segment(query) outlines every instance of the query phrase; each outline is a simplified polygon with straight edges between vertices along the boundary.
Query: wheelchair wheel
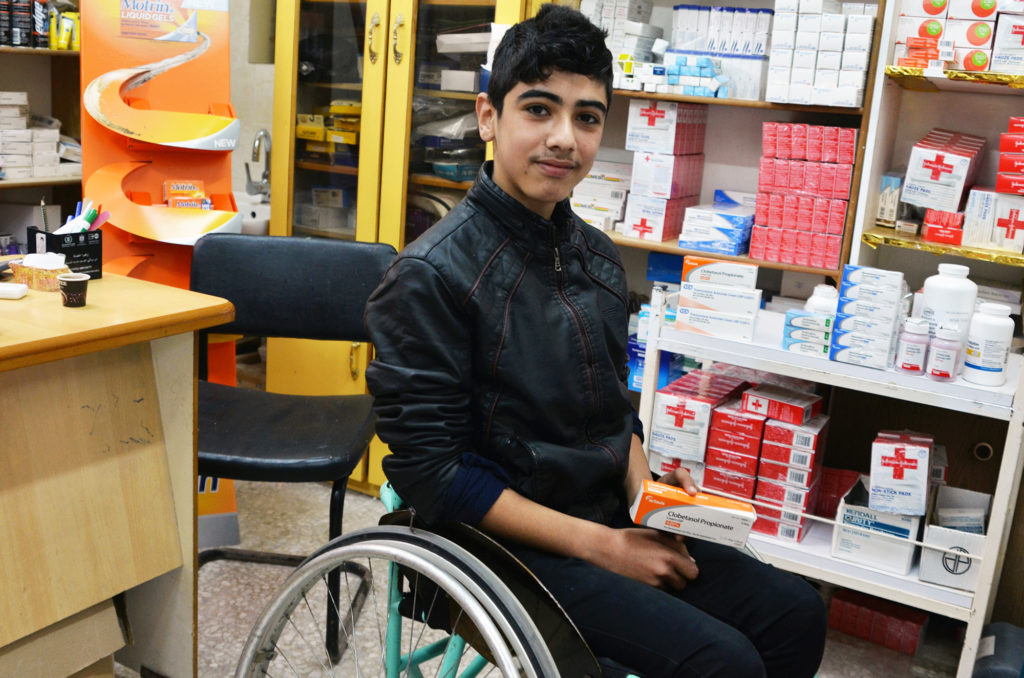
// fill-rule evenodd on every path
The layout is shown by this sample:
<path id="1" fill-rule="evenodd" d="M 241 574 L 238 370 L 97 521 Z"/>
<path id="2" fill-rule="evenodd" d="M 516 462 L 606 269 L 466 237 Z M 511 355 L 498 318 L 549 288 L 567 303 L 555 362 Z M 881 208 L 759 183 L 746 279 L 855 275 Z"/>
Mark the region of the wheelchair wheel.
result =
<path id="1" fill-rule="evenodd" d="M 449 678 L 482 675 L 537 678 L 549 678 L 560 675 L 543 639 L 522 606 L 498 578 L 466 550 L 437 535 L 409 527 L 387 526 L 357 530 L 338 538 L 309 557 L 291 575 L 255 624 L 236 668 L 236 678 L 271 676 L 384 676 L 388 678 L 428 675 Z M 328 604 L 340 611 L 339 652 L 335 662 L 328 653 L 325 633 Z M 328 594 L 328 573 L 340 574 L 339 601 Z"/>

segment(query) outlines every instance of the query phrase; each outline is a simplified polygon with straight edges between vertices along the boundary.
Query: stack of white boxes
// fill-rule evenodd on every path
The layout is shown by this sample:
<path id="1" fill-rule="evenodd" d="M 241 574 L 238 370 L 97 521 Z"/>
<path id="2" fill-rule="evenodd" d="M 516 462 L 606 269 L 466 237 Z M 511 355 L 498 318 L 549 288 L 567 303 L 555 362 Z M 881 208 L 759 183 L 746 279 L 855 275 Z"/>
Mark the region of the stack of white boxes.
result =
<path id="1" fill-rule="evenodd" d="M 632 164 L 606 161 L 595 161 L 589 173 L 574 189 L 570 200 L 574 212 L 588 224 L 605 231 L 610 231 L 623 219 L 632 173 Z"/>
<path id="2" fill-rule="evenodd" d="M 831 339 L 835 329 L 835 316 L 831 315 L 798 309 L 788 309 L 786 315 L 783 338 L 783 349 L 800 355 L 828 359 L 830 353 Z"/>
<path id="3" fill-rule="evenodd" d="M 901 272 L 861 266 L 845 265 L 830 355 L 832 361 L 856 364 L 877 369 L 887 369 L 893 362 L 900 327 L 907 310 L 908 288 Z"/>
<path id="4" fill-rule="evenodd" d="M 898 66 L 926 68 L 936 61 L 944 62 L 946 67 L 955 70 L 977 71 L 1004 70 L 995 66 L 993 37 L 996 32 L 996 3 L 980 2 L 976 0 L 951 0 L 947 2 L 935 2 L 931 0 L 901 0 L 895 26 L 895 40 L 894 61 Z M 1012 46 L 1015 42 L 1008 33 L 1002 46 Z M 1020 48 L 1019 38 L 1015 44 Z"/>
<path id="5" fill-rule="evenodd" d="M 726 339 L 750 342 L 753 338 L 757 314 L 761 304 L 762 291 L 756 288 L 757 267 L 739 262 L 715 261 L 707 258 L 686 256 L 684 260 L 684 273 L 679 292 L 679 304 L 676 314 L 676 329 Z M 687 276 L 688 262 L 691 258 L 702 263 L 703 281 L 699 282 Z"/>
<path id="6" fill-rule="evenodd" d="M 647 58 L 641 60 L 650 61 L 650 46 L 646 50 L 642 47 L 647 44 L 647 40 L 636 40 L 635 37 L 651 37 L 660 38 L 661 28 L 657 29 L 658 35 L 651 36 L 649 31 L 637 28 L 636 24 L 646 24 L 650 22 L 653 6 L 652 0 L 581 0 L 579 10 L 593 23 L 608 32 L 607 45 L 614 56 L 624 51 L 636 50 L 637 54 L 642 56 L 647 52 Z M 627 35 L 635 36 L 627 39 Z"/>
<path id="7" fill-rule="evenodd" d="M 991 70 L 1002 73 L 1024 74 L 1024 27 L 1024 14 L 1013 14 L 1006 12 L 1000 12 L 997 17 L 995 36 L 993 40 L 992 63 Z M 975 2 L 966 2 L 973 8 L 984 3 Z"/>
<path id="8" fill-rule="evenodd" d="M 625 148 L 634 152 L 631 184 L 622 231 L 625 235 L 658 242 L 678 239 L 686 207 L 697 204 L 702 180 L 704 157 L 703 152 L 707 113 L 707 105 L 636 99 L 630 101 Z"/>
<path id="9" fill-rule="evenodd" d="M 867 13 L 849 13 L 854 3 L 841 4 L 838 0 L 776 0 L 765 100 L 774 102 L 852 107 L 861 106 L 872 42 L 877 5 L 860 5 Z"/>
<path id="10" fill-rule="evenodd" d="M 0 178 L 12 180 L 17 179 L 27 179 L 32 177 L 32 134 L 29 128 L 28 96 L 27 92 L 15 91 L 2 91 L 0 95 Z"/>

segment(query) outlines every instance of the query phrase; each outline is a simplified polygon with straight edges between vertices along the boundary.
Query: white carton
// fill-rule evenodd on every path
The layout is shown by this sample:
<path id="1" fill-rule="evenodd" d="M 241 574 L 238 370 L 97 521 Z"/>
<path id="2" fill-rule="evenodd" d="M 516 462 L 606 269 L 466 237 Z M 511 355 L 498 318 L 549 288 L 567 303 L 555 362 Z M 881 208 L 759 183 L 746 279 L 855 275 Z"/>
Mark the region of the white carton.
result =
<path id="1" fill-rule="evenodd" d="M 993 219 L 992 240 L 992 246 L 998 249 L 1010 250 L 1016 252 L 1024 252 L 1024 196 L 1020 196 L 998 193 L 995 197 L 995 205 Z"/>
<path id="2" fill-rule="evenodd" d="M 832 536 L 832 557 L 852 561 L 881 570 L 903 575 L 910 573 L 917 547 L 913 544 L 900 541 L 916 539 L 921 521 L 920 517 L 880 512 L 867 507 L 869 490 L 867 478 L 863 476 L 840 501 Z M 854 530 L 849 527 L 863 528 L 863 530 Z"/>
<path id="3" fill-rule="evenodd" d="M 745 545 L 751 527 L 756 519 L 756 513 L 750 504 L 730 499 L 702 494 L 691 496 L 680 488 L 646 480 L 630 509 L 631 518 L 637 524 L 741 548 Z"/>
<path id="4" fill-rule="evenodd" d="M 683 468 L 689 472 L 695 483 L 699 486 L 703 483 L 704 471 L 705 465 L 701 462 L 673 457 L 663 455 L 653 450 L 649 450 L 648 455 L 648 464 L 651 471 L 654 475 L 657 478 L 678 468 Z"/>
<path id="5" fill-rule="evenodd" d="M 987 247 L 991 245 L 994 225 L 995 203 L 995 192 L 991 189 L 973 187 L 970 191 L 965 212 L 963 227 L 962 245 L 967 246 Z"/>
<path id="6" fill-rule="evenodd" d="M 705 452 L 707 433 L 706 426 L 702 432 L 688 432 L 673 428 L 664 428 L 654 425 L 651 430 L 649 446 L 651 450 L 666 457 L 703 463 Z"/>
<path id="7" fill-rule="evenodd" d="M 758 270 L 758 265 L 687 254 L 684 258 L 681 282 L 708 283 L 722 286 L 724 285 L 748 289 L 755 289 Z"/>
<path id="8" fill-rule="evenodd" d="M 981 566 L 968 556 L 982 554 L 986 536 L 935 525 L 935 516 L 925 527 L 923 542 L 947 549 L 962 552 L 963 556 L 930 549 L 926 547 L 922 548 L 919 578 L 925 581 L 970 591 L 976 590 Z M 967 508 L 983 510 L 987 516 L 991 500 L 991 495 L 943 485 L 938 488 L 935 506 L 936 512 L 941 508 Z"/>
<path id="9" fill-rule="evenodd" d="M 880 434 L 872 444 L 871 459 L 871 482 L 869 506 L 875 510 L 891 513 L 919 516 L 926 514 L 930 472 L 930 456 L 933 440 L 929 437 L 916 434 L 908 434 L 890 437 Z"/>
<path id="10" fill-rule="evenodd" d="M 745 342 L 751 342 L 753 338 L 756 316 L 717 312 L 692 308 L 680 307 L 677 312 L 676 327 L 678 329 L 708 336 Z"/>
<path id="11" fill-rule="evenodd" d="M 679 306 L 684 307 L 729 313 L 752 315 L 756 314 L 761 304 L 761 289 L 746 289 L 737 287 L 703 283 L 687 282 L 681 282 L 679 296 Z"/>

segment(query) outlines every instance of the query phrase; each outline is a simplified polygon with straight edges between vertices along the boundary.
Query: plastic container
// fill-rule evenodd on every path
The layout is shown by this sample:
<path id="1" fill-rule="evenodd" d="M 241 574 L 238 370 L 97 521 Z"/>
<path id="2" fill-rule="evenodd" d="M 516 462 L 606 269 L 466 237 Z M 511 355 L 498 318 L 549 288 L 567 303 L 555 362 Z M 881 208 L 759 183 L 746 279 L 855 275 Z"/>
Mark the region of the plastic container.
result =
<path id="1" fill-rule="evenodd" d="M 959 338 L 961 333 L 959 327 L 955 325 L 949 326 L 940 325 L 935 331 L 935 335 L 930 342 L 927 360 L 926 375 L 936 381 L 945 382 L 952 381 L 956 377 L 958 367 L 960 363 L 963 345 Z"/>
<path id="2" fill-rule="evenodd" d="M 835 315 L 837 311 L 838 299 L 838 290 L 834 287 L 824 284 L 820 284 L 815 286 L 811 296 L 805 302 L 804 310 L 811 312 L 831 315 Z"/>
<path id="3" fill-rule="evenodd" d="M 951 327 L 955 322 L 960 332 L 958 339 L 962 343 L 966 342 L 970 322 L 975 310 L 975 304 L 977 293 L 977 285 L 967 277 L 971 269 L 963 265 L 943 263 L 938 265 L 938 273 L 926 279 L 923 287 L 921 316 L 930 322 L 930 335 L 934 338 L 937 326 Z"/>
<path id="4" fill-rule="evenodd" d="M 896 370 L 918 375 L 925 373 L 926 360 L 930 341 L 929 336 L 930 325 L 928 321 L 922 318 L 907 318 L 904 322 L 904 326 L 899 338 L 896 361 Z"/>
<path id="5" fill-rule="evenodd" d="M 1006 382 L 1006 370 L 1010 348 L 1014 332 L 1014 322 L 1010 317 L 1011 307 L 1002 304 L 992 303 L 982 303 L 972 317 L 965 349 L 963 376 L 965 380 L 976 384 L 990 386 L 999 386 Z"/>
<path id="6" fill-rule="evenodd" d="M 983 627 L 978 648 L 992 648 L 983 652 L 979 651 L 972 674 L 972 678 L 1017 678 L 1022 675 L 1022 664 L 1024 664 L 1024 629 L 1004 622 L 993 622 Z"/>

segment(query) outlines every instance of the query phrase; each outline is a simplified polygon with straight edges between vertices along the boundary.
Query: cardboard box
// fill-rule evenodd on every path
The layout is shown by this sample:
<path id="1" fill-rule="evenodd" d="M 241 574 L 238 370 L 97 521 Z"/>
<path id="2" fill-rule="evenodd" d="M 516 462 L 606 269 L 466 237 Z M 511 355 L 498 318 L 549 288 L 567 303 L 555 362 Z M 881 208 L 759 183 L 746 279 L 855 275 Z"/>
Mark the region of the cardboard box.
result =
<path id="1" fill-rule="evenodd" d="M 906 177 L 901 196 L 902 201 L 921 207 L 958 213 L 966 187 L 973 184 L 985 145 L 985 138 L 933 128 L 927 135 L 917 142 L 911 150 Z"/>
<path id="2" fill-rule="evenodd" d="M 793 390 L 770 384 L 764 384 L 744 392 L 742 398 L 742 406 L 744 410 L 764 415 L 770 418 L 797 425 L 802 425 L 820 412 L 822 401 L 821 397 L 817 395 Z"/>
<path id="3" fill-rule="evenodd" d="M 756 477 L 758 461 L 758 457 L 739 453 L 729 450 L 717 448 L 709 444 L 705 456 L 705 464 L 711 467 L 729 471 L 751 477 Z"/>
<path id="4" fill-rule="evenodd" d="M 1008 250 L 1016 252 L 1024 252 L 1024 196 L 996 193 L 995 195 L 992 236 L 991 242 L 995 248 Z"/>
<path id="5" fill-rule="evenodd" d="M 89 274 L 91 279 L 102 278 L 102 229 L 97 230 L 59 235 L 42 231 L 34 226 L 29 226 L 27 230 L 27 253 L 57 252 L 65 255 L 65 263 L 72 272 Z"/>
<path id="6" fill-rule="evenodd" d="M 715 490 L 740 497 L 753 498 L 757 479 L 753 476 L 749 476 L 733 472 L 725 469 L 706 466 L 704 480 L 702 487 L 709 490 Z"/>
<path id="7" fill-rule="evenodd" d="M 678 155 L 670 155 L 652 152 L 636 152 L 634 156 L 631 184 L 631 194 L 663 198 L 679 198 L 699 195 L 702 181 L 704 162 L 704 154 Z"/>
<path id="8" fill-rule="evenodd" d="M 762 441 L 760 458 L 764 461 L 809 470 L 820 466 L 822 450 L 811 450 L 792 447 L 771 442 Z"/>
<path id="9" fill-rule="evenodd" d="M 691 308 L 681 307 L 677 310 L 676 328 L 681 330 L 718 338 L 744 342 L 752 342 L 754 333 L 756 316 L 717 312 Z"/>
<path id="10" fill-rule="evenodd" d="M 734 400 L 717 407 L 712 411 L 711 429 L 748 436 L 760 440 L 762 436 L 767 418 L 765 415 L 743 411 L 740 400 Z"/>
<path id="11" fill-rule="evenodd" d="M 868 507 L 869 489 L 867 479 L 862 476 L 859 481 L 841 500 L 836 515 L 837 524 L 833 529 L 831 553 L 833 557 L 854 562 L 885 571 L 903 575 L 909 574 L 918 548 L 914 543 L 902 543 L 917 538 L 921 517 L 881 512 Z M 851 529 L 847 526 L 862 528 L 857 530 Z"/>
<path id="12" fill-rule="evenodd" d="M 938 488 L 933 514 L 925 528 L 922 542 L 964 553 L 963 557 L 922 547 L 919 578 L 924 581 L 970 591 L 976 591 L 981 567 L 969 555 L 981 555 L 985 544 L 985 534 L 976 534 L 937 525 L 937 510 L 941 508 L 966 508 L 982 510 L 987 517 L 991 502 L 991 495 L 943 485 Z"/>
<path id="13" fill-rule="evenodd" d="M 741 548 L 745 546 L 750 529 L 756 519 L 756 512 L 750 504 L 729 499 L 699 493 L 695 496 L 689 495 L 680 488 L 645 480 L 642 489 L 630 509 L 630 516 L 636 524 Z"/>
<path id="14" fill-rule="evenodd" d="M 649 468 L 656 478 L 668 473 L 679 468 L 684 468 L 689 472 L 695 483 L 699 486 L 703 483 L 704 465 L 702 462 L 695 461 L 666 456 L 652 450 L 648 452 L 648 460 Z"/>
<path id="15" fill-rule="evenodd" d="M 758 479 L 755 496 L 758 500 L 806 512 L 812 511 L 815 506 L 820 482 L 809 488 L 800 488 L 777 481 L 766 479 Z"/>
<path id="16" fill-rule="evenodd" d="M 631 99 L 627 121 L 625 149 L 635 151 L 645 151 L 675 155 L 703 153 L 707 111 L 706 104 L 691 104 L 642 99 Z"/>
<path id="17" fill-rule="evenodd" d="M 712 425 L 709 430 L 708 441 L 708 446 L 756 458 L 760 455 L 761 438 L 717 428 Z M 754 472 L 748 475 L 756 475 Z"/>
<path id="18" fill-rule="evenodd" d="M 755 289 L 749 289 L 705 283 L 684 282 L 680 285 L 679 296 L 679 306 L 683 307 L 730 313 L 735 313 L 753 316 L 761 306 L 761 290 Z"/>
<path id="19" fill-rule="evenodd" d="M 682 275 L 681 282 L 708 283 L 723 286 L 728 286 L 752 289 L 756 287 L 758 267 L 757 265 L 686 254 L 683 261 Z"/>
<path id="20" fill-rule="evenodd" d="M 817 480 L 816 469 L 800 468 L 781 463 L 762 457 L 758 466 L 757 477 L 764 480 L 781 482 L 792 486 L 809 490 Z"/>
<path id="21" fill-rule="evenodd" d="M 659 242 L 676 239 L 680 233 L 686 208 L 698 202 L 697 196 L 669 199 L 658 198 L 631 194 L 627 201 L 625 222 L 626 234 L 632 237 Z"/>

